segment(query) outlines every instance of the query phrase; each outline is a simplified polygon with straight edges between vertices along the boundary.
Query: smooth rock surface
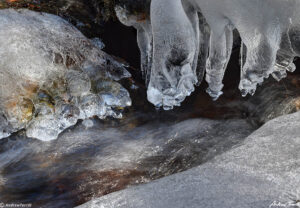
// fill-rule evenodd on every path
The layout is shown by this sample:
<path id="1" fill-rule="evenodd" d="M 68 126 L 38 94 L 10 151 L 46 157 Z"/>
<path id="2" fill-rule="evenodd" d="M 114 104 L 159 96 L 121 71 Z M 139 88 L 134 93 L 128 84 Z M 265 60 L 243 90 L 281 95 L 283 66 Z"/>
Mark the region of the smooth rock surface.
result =
<path id="1" fill-rule="evenodd" d="M 98 199 L 95 199 L 79 207 L 81 208 L 89 207 L 122 208 L 136 208 L 140 207 L 151 208 L 179 208 L 183 207 L 196 208 L 228 208 L 242 208 L 291 207 L 300 207 L 300 154 L 299 150 L 300 146 L 300 112 L 275 119 L 267 123 L 244 140 L 242 144 L 223 154 L 218 156 L 213 160 L 197 167 L 181 173 L 166 177 L 148 184 L 132 187 L 122 191 L 113 193 Z"/>

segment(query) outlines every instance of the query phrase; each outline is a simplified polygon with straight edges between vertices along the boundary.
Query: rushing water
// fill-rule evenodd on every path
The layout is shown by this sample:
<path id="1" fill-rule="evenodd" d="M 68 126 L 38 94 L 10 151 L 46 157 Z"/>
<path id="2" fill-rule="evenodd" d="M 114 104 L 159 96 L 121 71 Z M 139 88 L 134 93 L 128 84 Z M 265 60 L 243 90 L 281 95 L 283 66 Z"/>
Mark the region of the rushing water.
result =
<path id="1" fill-rule="evenodd" d="M 182 171 L 200 164 L 240 143 L 248 135 L 255 129 L 243 119 L 215 120 L 197 118 L 184 120 L 179 122 L 161 121 L 160 115 L 142 114 L 138 112 L 134 115 L 120 122 L 116 120 L 107 121 L 93 120 L 83 122 L 65 132 L 55 141 L 47 143 L 25 137 L 20 134 L 1 141 L 0 150 L 0 201 L 11 202 L 33 203 L 34 207 L 71 207 L 87 201 L 94 197 L 101 196 L 105 194 L 125 188 L 129 185 L 147 182 L 151 180 Z"/>

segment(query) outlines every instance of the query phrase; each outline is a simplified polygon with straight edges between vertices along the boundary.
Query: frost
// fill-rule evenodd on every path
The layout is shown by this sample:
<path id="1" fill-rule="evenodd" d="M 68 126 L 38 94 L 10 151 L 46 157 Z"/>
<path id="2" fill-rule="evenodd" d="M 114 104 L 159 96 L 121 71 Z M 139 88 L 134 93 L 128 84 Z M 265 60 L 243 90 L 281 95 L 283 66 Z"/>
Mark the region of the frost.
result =
<path id="1" fill-rule="evenodd" d="M 286 71 L 293 72 L 296 68 L 292 61 L 300 52 L 299 36 L 300 30 L 298 24 L 300 17 L 294 8 L 299 8 L 299 1 L 282 1 L 276 0 L 271 3 L 267 0 L 259 1 L 250 1 L 244 0 L 240 1 L 202 0 L 152 0 L 150 16 L 153 40 L 153 54 L 150 81 L 148 87 L 148 100 L 156 106 L 171 109 L 175 106 L 179 106 L 182 101 L 194 91 L 194 84 L 201 82 L 205 69 L 206 73 L 205 79 L 209 86 L 207 90 L 208 94 L 215 100 L 222 94 L 223 83 L 222 82 L 227 65 L 231 55 L 233 42 L 233 30 L 237 30 L 242 40 L 241 61 L 241 77 L 239 88 L 243 96 L 254 94 L 258 85 L 271 75 L 278 81 L 286 77 Z M 126 25 L 125 17 L 131 16 L 119 9 L 119 19 Z M 140 22 L 133 18 L 127 19 L 132 26 Z"/>
<path id="2" fill-rule="evenodd" d="M 120 79 L 130 77 L 129 72 L 125 69 L 126 65 L 117 61 L 112 57 L 100 50 L 104 46 L 99 39 L 90 40 L 85 37 L 74 27 L 59 17 L 44 13 L 38 13 L 27 10 L 9 10 L 0 10 L 0 70 L 1 87 L 0 92 L 0 138 L 6 137 L 21 129 L 25 129 L 27 136 L 46 141 L 56 139 L 59 134 L 67 128 L 76 124 L 79 119 L 85 119 L 95 116 L 102 118 L 109 116 L 120 118 L 123 114 L 114 111 L 114 108 L 123 108 L 131 105 L 131 100 L 126 89 L 116 82 Z"/>

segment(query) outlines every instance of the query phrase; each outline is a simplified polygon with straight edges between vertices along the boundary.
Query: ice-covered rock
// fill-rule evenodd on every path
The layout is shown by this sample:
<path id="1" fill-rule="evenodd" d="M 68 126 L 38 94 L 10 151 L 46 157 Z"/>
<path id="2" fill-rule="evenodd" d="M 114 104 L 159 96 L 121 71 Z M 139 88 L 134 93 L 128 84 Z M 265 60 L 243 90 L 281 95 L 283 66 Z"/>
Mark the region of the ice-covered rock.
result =
<path id="1" fill-rule="evenodd" d="M 216 208 L 220 207 L 227 208 L 247 208 L 253 207 L 257 208 L 276 207 L 300 207 L 300 171 L 299 162 L 300 158 L 299 147 L 299 138 L 300 113 L 280 117 L 269 122 L 248 137 L 239 145 L 223 154 L 216 157 L 211 161 L 190 170 L 177 174 L 163 178 L 145 185 L 136 186 L 95 199 L 79 207 L 82 208 L 88 207 L 97 208 L 103 207 L 134 208 L 142 207 L 171 208 L 187 207 L 194 208 Z"/>
<path id="2" fill-rule="evenodd" d="M 1 45 L 0 54 L 0 72 L 1 86 L 0 90 L 1 112 L 1 138 L 5 137 L 14 132 L 24 128 L 28 136 L 44 140 L 55 139 L 60 132 L 76 123 L 78 119 L 83 119 L 95 116 L 102 118 L 109 116 L 121 118 L 121 114 L 113 112 L 113 108 L 131 106 L 131 100 L 126 89 L 115 81 L 131 76 L 123 64 L 99 49 L 100 40 L 92 41 L 83 36 L 77 29 L 66 21 L 57 16 L 45 13 L 38 13 L 23 9 L 19 10 L 8 9 L 0 11 L 0 41 Z"/>

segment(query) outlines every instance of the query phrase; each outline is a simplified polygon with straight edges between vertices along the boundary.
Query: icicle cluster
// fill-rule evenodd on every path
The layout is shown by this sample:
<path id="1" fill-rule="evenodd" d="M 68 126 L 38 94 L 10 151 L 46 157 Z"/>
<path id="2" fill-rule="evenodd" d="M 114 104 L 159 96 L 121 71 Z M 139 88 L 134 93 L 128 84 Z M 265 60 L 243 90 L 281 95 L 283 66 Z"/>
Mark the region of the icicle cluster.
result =
<path id="1" fill-rule="evenodd" d="M 122 115 L 118 110 L 132 104 L 128 91 L 115 81 L 131 76 L 124 65 L 118 62 L 100 49 L 104 46 L 99 39 L 90 40 L 85 37 L 74 27 L 59 17 L 50 14 L 33 12 L 28 10 L 8 10 L 0 10 L 0 117 L 0 138 L 6 137 L 21 129 L 25 129 L 27 136 L 45 140 L 56 139 L 59 133 L 71 126 L 76 124 L 78 119 L 84 119 L 96 116 L 102 119 L 109 115 L 119 119 Z"/>
<path id="2" fill-rule="evenodd" d="M 271 75 L 278 81 L 286 76 L 286 71 L 294 72 L 295 68 L 293 62 L 294 58 L 300 54 L 300 2 L 293 0 L 263 0 L 257 1 L 241 0 L 237 1 L 233 0 L 152 0 L 148 19 L 141 21 L 137 18 L 139 14 L 131 14 L 124 8 L 116 7 L 117 15 L 124 24 L 136 27 L 138 31 L 138 40 L 142 56 L 142 63 L 146 63 L 147 57 L 151 57 L 151 63 L 141 68 L 149 74 L 148 95 L 148 100 L 156 106 L 171 110 L 174 106 L 178 106 L 194 89 L 194 85 L 201 82 L 205 71 L 206 73 L 205 79 L 209 86 L 207 91 L 212 98 L 216 100 L 222 93 L 223 86 L 222 82 L 226 68 L 232 52 L 233 36 L 233 30 L 238 30 L 242 41 L 241 58 L 241 77 L 239 88 L 243 96 L 255 94 L 257 85 L 262 83 L 264 79 Z M 140 39 L 145 30 L 148 38 Z M 145 23 L 148 30 L 142 29 Z"/>

